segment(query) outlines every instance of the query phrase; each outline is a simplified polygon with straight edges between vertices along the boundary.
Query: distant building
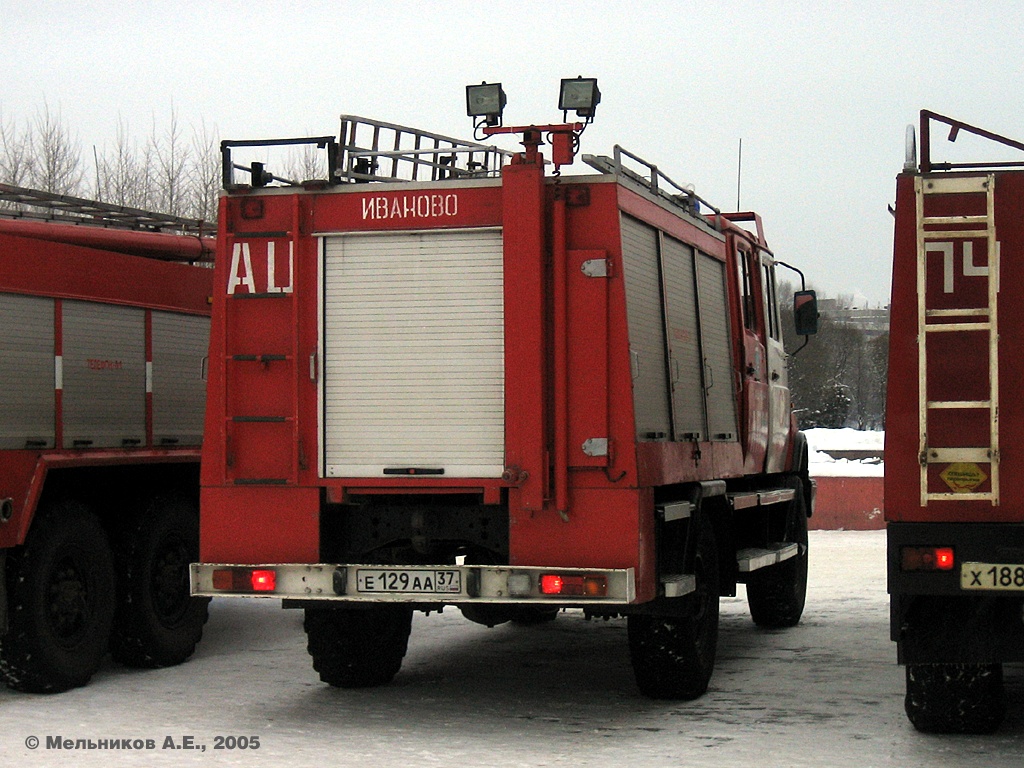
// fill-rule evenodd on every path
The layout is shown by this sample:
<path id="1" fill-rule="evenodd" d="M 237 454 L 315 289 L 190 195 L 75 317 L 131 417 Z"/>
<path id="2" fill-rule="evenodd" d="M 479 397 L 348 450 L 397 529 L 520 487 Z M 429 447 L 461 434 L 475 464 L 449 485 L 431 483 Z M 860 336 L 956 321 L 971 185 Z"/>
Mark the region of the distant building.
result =
<path id="1" fill-rule="evenodd" d="M 889 332 L 889 308 L 855 308 L 846 306 L 841 300 L 832 298 L 821 298 L 818 303 L 820 314 L 839 324 L 850 326 L 862 331 L 869 340 Z"/>

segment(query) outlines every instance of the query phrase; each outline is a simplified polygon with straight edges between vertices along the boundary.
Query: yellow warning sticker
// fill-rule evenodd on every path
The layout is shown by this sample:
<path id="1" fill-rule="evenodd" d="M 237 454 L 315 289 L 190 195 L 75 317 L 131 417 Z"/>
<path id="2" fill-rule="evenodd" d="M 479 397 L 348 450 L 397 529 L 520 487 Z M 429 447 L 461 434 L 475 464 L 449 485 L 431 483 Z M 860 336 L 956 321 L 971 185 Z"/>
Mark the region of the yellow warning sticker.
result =
<path id="1" fill-rule="evenodd" d="M 940 477 L 954 493 L 967 493 L 972 491 L 989 478 L 977 463 L 952 463 L 940 473 Z"/>

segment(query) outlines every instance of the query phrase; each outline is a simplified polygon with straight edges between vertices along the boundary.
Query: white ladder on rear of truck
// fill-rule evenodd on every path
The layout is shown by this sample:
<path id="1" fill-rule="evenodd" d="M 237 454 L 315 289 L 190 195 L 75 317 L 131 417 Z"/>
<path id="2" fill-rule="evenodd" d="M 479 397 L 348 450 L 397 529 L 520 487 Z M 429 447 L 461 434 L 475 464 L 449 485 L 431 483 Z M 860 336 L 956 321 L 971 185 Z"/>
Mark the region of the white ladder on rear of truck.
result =
<path id="1" fill-rule="evenodd" d="M 917 270 L 919 375 L 920 481 L 921 506 L 937 500 L 988 500 L 994 506 L 999 505 L 998 360 L 997 300 L 999 287 L 999 256 L 995 230 L 994 201 L 995 175 L 988 174 L 941 177 L 916 177 L 915 182 L 917 210 Z M 929 334 L 965 331 L 987 335 L 989 394 L 985 400 L 930 400 L 927 389 L 927 339 Z M 987 306 L 955 309 L 927 309 L 927 261 L 929 241 L 962 241 L 983 238 L 987 244 Z M 989 416 L 989 446 L 930 447 L 928 439 L 929 413 L 937 409 L 960 410 L 987 409 Z M 929 464 L 960 463 L 989 464 L 990 489 L 985 491 L 929 493 Z M 982 215 L 925 216 L 925 199 L 928 195 L 984 195 L 986 213 Z"/>

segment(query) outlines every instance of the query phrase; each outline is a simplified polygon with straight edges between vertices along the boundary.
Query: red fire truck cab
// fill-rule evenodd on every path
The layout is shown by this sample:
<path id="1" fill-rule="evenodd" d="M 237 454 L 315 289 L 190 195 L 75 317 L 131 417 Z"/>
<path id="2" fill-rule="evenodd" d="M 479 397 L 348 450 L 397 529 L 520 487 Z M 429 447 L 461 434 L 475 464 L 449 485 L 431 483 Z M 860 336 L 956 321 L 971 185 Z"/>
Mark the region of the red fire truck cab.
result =
<path id="1" fill-rule="evenodd" d="M 217 257 L 201 512 L 201 560 L 191 571 L 194 595 L 281 597 L 286 607 L 303 607 L 313 664 L 325 682 L 343 687 L 383 684 L 396 674 L 404 657 L 412 612 L 456 604 L 469 619 L 487 624 L 546 621 L 568 606 L 599 616 L 626 615 L 633 663 L 642 692 L 657 697 L 696 697 L 705 691 L 714 664 L 719 598 L 745 582 L 755 622 L 773 627 L 797 624 L 804 604 L 811 491 L 805 445 L 791 414 L 772 256 L 755 213 L 723 214 L 620 147 L 612 157 L 584 157 L 596 175 L 546 174 L 542 139 L 553 143 L 558 166 L 570 163 L 580 124 L 522 128 L 526 151 L 518 154 L 378 121 L 343 116 L 341 136 L 310 139 L 328 151 L 328 180 L 279 184 L 260 162 L 246 165 L 251 184 L 235 185 L 233 153 L 282 142 L 224 142 L 225 183 Z M 802 312 L 815 319 L 812 295 Z"/>

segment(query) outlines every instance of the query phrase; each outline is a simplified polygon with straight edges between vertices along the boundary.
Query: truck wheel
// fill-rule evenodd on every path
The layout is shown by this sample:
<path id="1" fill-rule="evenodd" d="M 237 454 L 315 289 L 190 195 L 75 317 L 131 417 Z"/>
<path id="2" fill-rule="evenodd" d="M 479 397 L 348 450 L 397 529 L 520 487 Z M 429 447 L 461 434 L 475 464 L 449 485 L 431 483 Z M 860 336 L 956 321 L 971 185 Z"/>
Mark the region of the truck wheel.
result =
<path id="1" fill-rule="evenodd" d="M 719 576 L 717 547 L 712 526 L 706 518 L 699 516 L 695 533 L 697 537 L 694 570 L 697 591 L 683 599 L 690 601 L 690 609 L 687 615 L 673 616 L 629 615 L 627 625 L 631 659 L 637 685 L 644 695 L 658 699 L 694 699 L 706 692 L 714 667 L 718 633 L 719 609 Z"/>
<path id="2" fill-rule="evenodd" d="M 314 668 L 319 674 L 322 681 L 336 687 L 355 688 L 378 686 L 390 682 L 400 669 L 411 630 L 412 609 L 398 605 L 381 605 L 363 609 L 306 609 L 304 625 Z"/>
<path id="3" fill-rule="evenodd" d="M 63 502 L 38 513 L 24 545 L 13 551 L 8 560 L 9 630 L 0 643 L 0 674 L 9 687 L 26 692 L 56 693 L 86 684 L 99 667 L 107 648 L 114 608 L 114 579 L 111 550 L 107 538 L 96 517 L 76 502 Z"/>
<path id="4" fill-rule="evenodd" d="M 189 563 L 198 560 L 198 519 L 192 504 L 182 499 L 156 499 L 139 519 L 121 544 L 117 560 L 118 600 L 111 639 L 111 652 L 115 660 L 131 667 L 156 668 L 180 664 L 193 654 L 208 616 L 209 598 L 190 598 L 189 593 Z"/>
<path id="5" fill-rule="evenodd" d="M 751 618 L 759 626 L 769 628 L 782 628 L 795 626 L 799 623 L 805 604 L 808 570 L 808 523 L 802 481 L 794 477 L 786 484 L 797 492 L 787 509 L 786 529 L 779 532 L 781 542 L 799 544 L 797 555 L 777 565 L 753 572 L 747 584 L 746 589 Z"/>
<path id="6" fill-rule="evenodd" d="M 985 734 L 994 732 L 1003 721 L 1006 711 L 1001 664 L 921 664 L 906 666 L 906 692 L 905 707 L 908 718 L 918 731 L 929 733 L 952 733 Z"/>

